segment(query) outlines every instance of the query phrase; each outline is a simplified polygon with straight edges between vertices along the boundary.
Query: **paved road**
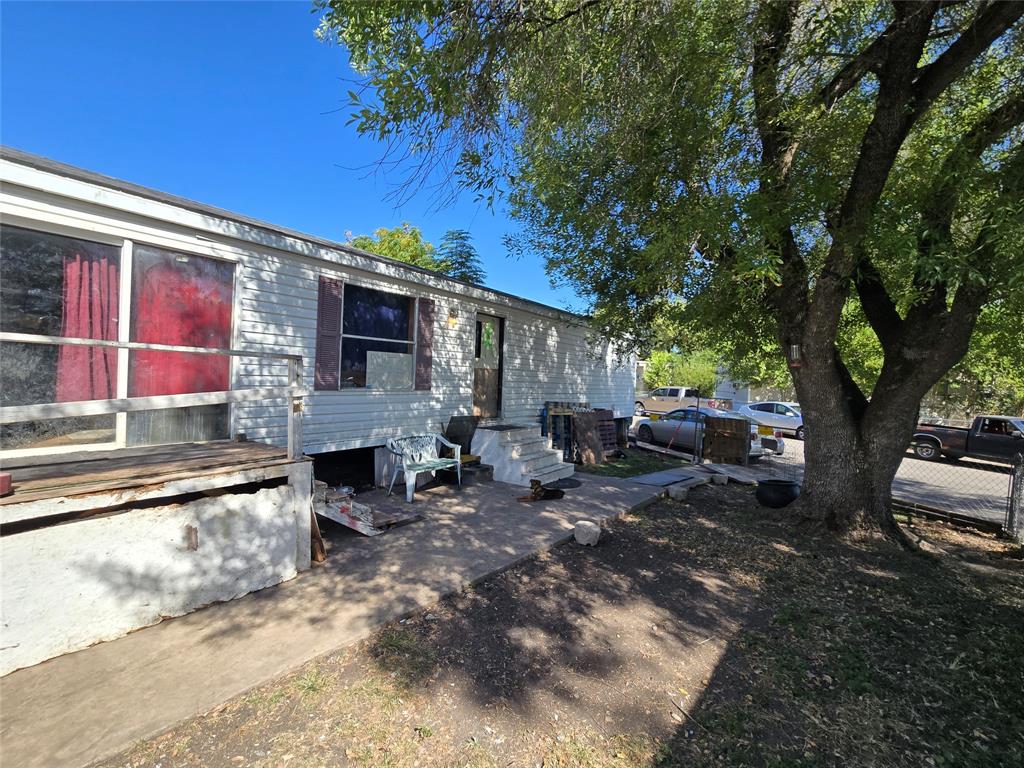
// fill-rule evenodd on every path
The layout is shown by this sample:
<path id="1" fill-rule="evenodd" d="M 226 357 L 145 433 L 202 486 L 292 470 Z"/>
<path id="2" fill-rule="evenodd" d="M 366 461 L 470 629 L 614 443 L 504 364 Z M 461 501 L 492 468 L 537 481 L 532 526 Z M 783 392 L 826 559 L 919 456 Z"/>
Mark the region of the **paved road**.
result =
<path id="1" fill-rule="evenodd" d="M 900 501 L 917 503 L 942 510 L 998 522 L 1004 522 L 1010 480 L 1009 467 L 985 462 L 967 460 L 928 462 L 909 456 L 900 465 L 893 487 L 894 497 Z M 761 463 L 766 467 L 771 466 L 779 475 L 795 478 L 802 475 L 804 458 L 802 441 L 786 438 L 786 456 L 769 458 Z"/>

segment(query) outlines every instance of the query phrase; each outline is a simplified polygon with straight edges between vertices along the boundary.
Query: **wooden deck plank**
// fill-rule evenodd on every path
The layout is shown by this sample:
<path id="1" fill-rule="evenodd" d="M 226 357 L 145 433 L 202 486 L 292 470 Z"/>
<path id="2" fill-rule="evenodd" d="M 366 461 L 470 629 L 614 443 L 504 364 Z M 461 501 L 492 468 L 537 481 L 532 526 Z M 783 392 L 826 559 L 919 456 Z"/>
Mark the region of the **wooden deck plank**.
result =
<path id="1" fill-rule="evenodd" d="M 81 451 L 58 455 L 44 455 L 3 459 L 4 471 L 15 472 L 26 479 L 47 474 L 54 475 L 64 472 L 67 465 L 83 465 L 70 471 L 84 471 L 84 467 L 91 464 L 117 462 L 123 465 L 133 463 L 137 466 L 141 464 L 153 464 L 168 461 L 208 455 L 212 453 L 237 455 L 246 457 L 284 453 L 284 448 L 253 442 L 213 441 L 204 443 L 187 443 L 117 449 L 106 451 Z"/>
<path id="2" fill-rule="evenodd" d="M 89 456 L 82 461 L 61 461 L 45 464 L 40 462 L 32 466 L 15 467 L 5 466 L 5 471 L 11 471 L 14 490 L 12 495 L 0 499 L 0 506 L 51 498 L 150 485 L 190 476 L 288 462 L 285 449 L 258 443 L 225 442 L 155 447 L 151 449 L 128 449 Z"/>
<path id="3" fill-rule="evenodd" d="M 180 476 L 168 476 L 145 480 L 150 484 L 108 489 L 101 487 L 83 487 L 80 493 L 61 496 L 49 496 L 43 493 L 41 498 L 33 498 L 27 495 L 19 496 L 20 502 L 0 506 L 0 526 L 32 519 L 100 510 L 153 499 L 210 490 L 245 483 L 261 483 L 271 479 L 287 477 L 295 462 L 284 459 L 242 467 L 233 466 L 216 469 L 203 473 L 185 473 Z"/>

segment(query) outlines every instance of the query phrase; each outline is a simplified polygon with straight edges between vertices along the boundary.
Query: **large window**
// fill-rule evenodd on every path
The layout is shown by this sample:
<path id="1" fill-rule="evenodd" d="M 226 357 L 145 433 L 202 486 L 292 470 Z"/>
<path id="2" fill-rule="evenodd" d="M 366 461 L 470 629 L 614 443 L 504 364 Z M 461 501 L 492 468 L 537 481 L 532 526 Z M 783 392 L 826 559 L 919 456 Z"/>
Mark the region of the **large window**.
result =
<path id="1" fill-rule="evenodd" d="M 365 387 L 377 389 L 413 389 L 414 320 L 415 299 L 350 284 L 344 286 L 340 379 L 340 387 Z"/>
<path id="2" fill-rule="evenodd" d="M 430 379 L 433 302 L 355 285 L 324 277 L 320 281 L 319 292 L 315 387 L 320 390 L 357 388 L 395 390 L 430 389 Z"/>
<path id="3" fill-rule="evenodd" d="M 219 349 L 231 348 L 234 264 L 228 262 L 146 246 L 136 246 L 133 251 L 130 337 L 137 342 Z M 191 353 L 139 350 L 130 352 L 128 371 L 128 395 L 135 397 L 230 390 L 230 365 L 228 357 Z M 129 445 L 138 445 L 208 440 L 228 437 L 229 406 L 225 404 L 129 413 L 127 441 Z"/>
<path id="4" fill-rule="evenodd" d="M 5 225 L 0 233 L 0 329 L 7 332 L 108 340 L 118 339 L 118 312 L 120 251 L 119 247 Z M 0 355 L 0 404 L 7 406 L 115 398 L 117 378 L 117 353 L 115 349 L 81 346 L 4 343 Z M 0 446 L 4 449 L 48 448 L 110 442 L 115 439 L 115 415 L 43 420 L 6 425 L 0 428 Z"/>

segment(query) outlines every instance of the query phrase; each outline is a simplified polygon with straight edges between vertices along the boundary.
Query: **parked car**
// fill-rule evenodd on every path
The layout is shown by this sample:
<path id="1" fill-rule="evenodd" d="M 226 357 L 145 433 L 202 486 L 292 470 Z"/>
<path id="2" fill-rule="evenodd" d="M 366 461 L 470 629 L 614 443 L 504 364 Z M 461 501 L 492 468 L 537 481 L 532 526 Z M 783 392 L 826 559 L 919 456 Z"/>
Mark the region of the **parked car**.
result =
<path id="1" fill-rule="evenodd" d="M 989 415 L 978 415 L 969 428 L 924 424 L 919 424 L 912 439 L 912 447 L 917 457 L 928 460 L 936 460 L 944 456 L 955 459 L 965 457 L 979 458 L 1006 462 L 1019 453 L 1024 453 L 1024 417 Z"/>
<path id="2" fill-rule="evenodd" d="M 800 407 L 797 402 L 768 402 L 752 403 L 742 407 L 738 410 L 745 415 L 758 419 L 760 423 L 777 428 L 786 434 L 792 434 L 799 440 L 804 440 L 806 434 Z"/>
<path id="3" fill-rule="evenodd" d="M 766 449 L 762 447 L 759 426 L 748 417 L 742 414 L 703 407 L 690 407 L 673 410 L 655 419 L 643 417 L 636 425 L 637 439 L 642 442 L 665 445 L 689 453 L 695 453 L 698 440 L 697 436 L 699 431 L 701 445 L 703 441 L 704 424 L 707 417 L 724 417 L 741 418 L 747 421 L 750 426 L 750 444 L 749 459 L 754 462 L 766 454 Z"/>
<path id="4" fill-rule="evenodd" d="M 743 413 L 739 411 L 734 411 L 729 413 L 738 417 L 742 417 L 752 421 L 758 425 L 758 432 L 760 436 L 761 444 L 765 451 L 779 456 L 784 455 L 785 447 L 784 435 L 783 431 L 768 424 L 759 417 L 754 416 L 748 413 Z"/>
<path id="5" fill-rule="evenodd" d="M 646 394 L 642 394 L 637 397 L 635 404 L 634 415 L 642 416 L 648 413 L 667 413 L 675 409 L 690 405 L 696 405 L 698 397 L 698 391 L 696 387 L 676 386 L 667 386 L 658 388 Z"/>

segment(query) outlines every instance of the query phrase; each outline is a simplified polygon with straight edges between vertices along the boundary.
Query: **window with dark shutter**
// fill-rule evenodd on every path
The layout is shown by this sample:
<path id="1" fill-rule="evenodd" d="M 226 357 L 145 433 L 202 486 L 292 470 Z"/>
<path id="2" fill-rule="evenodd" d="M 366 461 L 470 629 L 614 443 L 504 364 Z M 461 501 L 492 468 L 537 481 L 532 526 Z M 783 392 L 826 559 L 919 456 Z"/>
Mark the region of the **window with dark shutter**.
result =
<path id="1" fill-rule="evenodd" d="M 415 385 L 415 390 L 430 390 L 432 379 L 432 344 L 434 317 L 434 302 L 430 299 L 421 298 L 418 304 Z"/>
<path id="2" fill-rule="evenodd" d="M 337 390 L 339 386 L 342 292 L 342 281 L 322 276 L 319 279 L 318 296 L 315 377 L 314 388 L 318 390 Z"/>

